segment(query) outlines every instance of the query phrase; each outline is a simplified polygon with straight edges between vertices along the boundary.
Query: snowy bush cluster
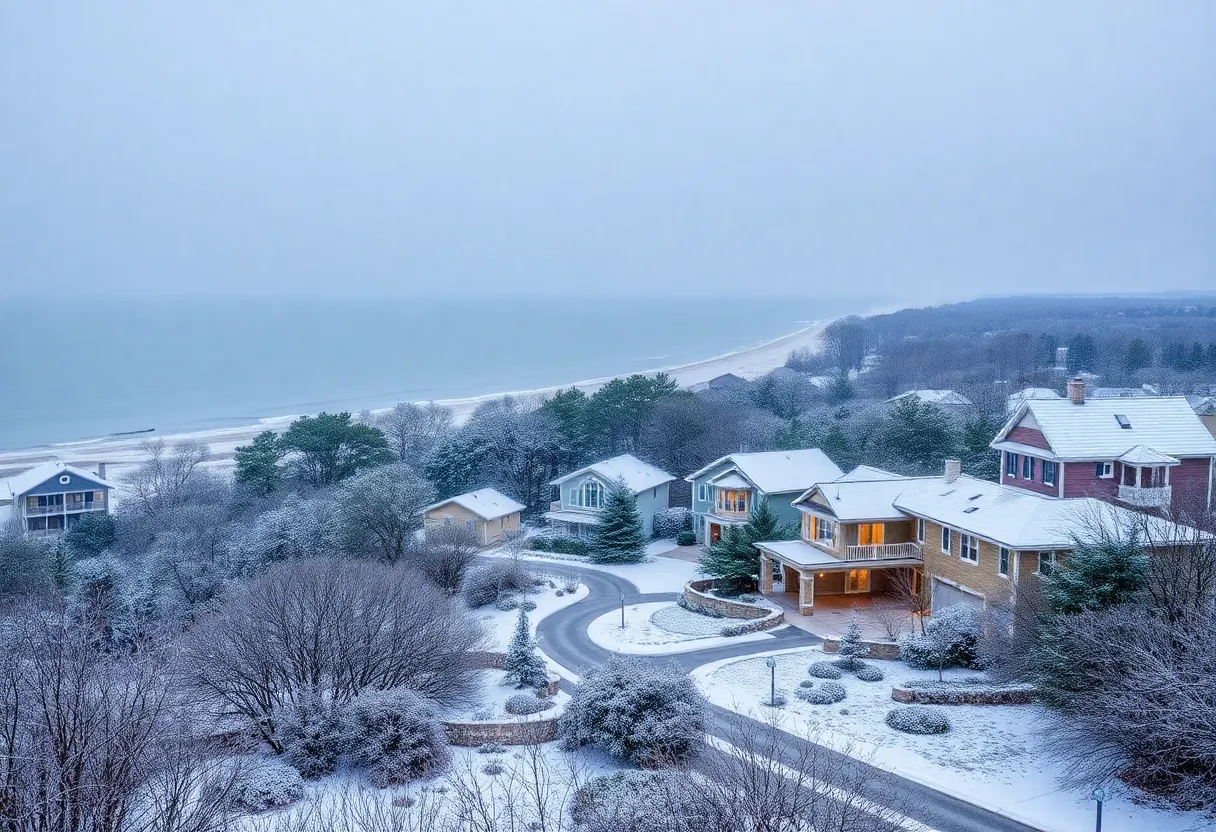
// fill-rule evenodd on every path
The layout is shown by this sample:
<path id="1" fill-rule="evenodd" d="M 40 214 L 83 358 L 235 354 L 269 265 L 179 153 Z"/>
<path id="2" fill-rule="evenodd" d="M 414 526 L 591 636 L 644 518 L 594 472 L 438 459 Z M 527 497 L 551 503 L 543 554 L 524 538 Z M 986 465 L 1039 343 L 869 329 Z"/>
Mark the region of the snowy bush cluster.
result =
<path id="1" fill-rule="evenodd" d="M 504 708 L 508 714 L 523 716 L 539 713 L 554 708 L 554 703 L 549 699 L 527 694 L 517 694 L 510 697 L 505 703 Z"/>
<path id="2" fill-rule="evenodd" d="M 533 586 L 534 578 L 525 568 L 516 561 L 504 558 L 496 560 L 469 571 L 464 579 L 461 591 L 462 596 L 468 606 L 473 609 L 497 603 L 507 595 L 528 590 Z"/>
<path id="3" fill-rule="evenodd" d="M 707 704 L 690 678 L 676 667 L 658 667 L 635 659 L 613 656 L 608 662 L 588 675 L 578 687 L 561 720 L 560 731 L 564 747 L 569 750 L 585 746 L 597 746 L 618 758 L 640 763 L 660 759 L 683 759 L 693 752 L 704 731 L 708 712 Z"/>
<path id="4" fill-rule="evenodd" d="M 584 539 L 568 535 L 554 534 L 539 535 L 531 539 L 531 548 L 536 551 L 581 556 L 586 556 L 590 554 L 591 548 L 590 544 Z"/>
<path id="5" fill-rule="evenodd" d="M 857 670 L 855 675 L 858 680 L 866 682 L 875 682 L 882 681 L 884 677 L 883 671 L 877 667 L 872 665 L 867 665 Z"/>
<path id="6" fill-rule="evenodd" d="M 912 667 L 932 669 L 960 667 L 981 669 L 979 650 L 982 628 L 981 613 L 970 605 L 959 603 L 937 612 L 925 623 L 924 634 L 907 636 L 900 641 L 900 658 Z"/>
<path id="7" fill-rule="evenodd" d="M 958 679 L 936 680 L 910 680 L 899 687 L 911 695 L 911 701 L 928 704 L 952 705 L 957 704 L 986 704 L 991 705 L 1024 704 L 1033 700 L 1035 689 L 1033 685 L 1020 683 L 1010 684 L 997 684 L 983 677 L 967 677 Z"/>
<path id="8" fill-rule="evenodd" d="M 519 601 L 514 597 L 510 596 L 506 596 L 499 599 L 494 607 L 500 611 L 510 611 L 519 607 Z"/>
<path id="9" fill-rule="evenodd" d="M 233 784 L 231 802 L 234 807 L 252 813 L 289 806 L 303 796 L 303 781 L 299 772 L 290 766 L 273 760 L 254 759 L 247 762 L 243 761 Z"/>
<path id="10" fill-rule="evenodd" d="M 689 530 L 679 532 L 676 536 L 676 543 L 680 546 L 693 546 L 697 544 L 696 532 Z"/>
<path id="11" fill-rule="evenodd" d="M 808 670 L 808 674 L 813 677 L 821 679 L 832 680 L 840 680 L 843 676 L 843 672 L 831 662 L 825 661 L 816 661 L 809 666 Z"/>
<path id="12" fill-rule="evenodd" d="M 669 793 L 668 773 L 626 770 L 592 778 L 575 790 L 570 807 L 570 816 L 576 830 L 591 832 L 607 832 L 627 829 L 631 832 L 668 832 L 667 821 L 655 811 L 658 795 Z"/>
<path id="13" fill-rule="evenodd" d="M 905 706 L 893 709 L 884 717 L 887 725 L 896 730 L 906 733 L 924 735 L 945 733 L 950 730 L 950 725 L 947 715 L 942 709 L 938 708 L 919 706 Z"/>
<path id="14" fill-rule="evenodd" d="M 796 696 L 800 699 L 811 704 L 834 704 L 844 700 L 847 695 L 846 689 L 837 682 L 825 681 L 817 687 L 799 687 Z"/>
<path id="15" fill-rule="evenodd" d="M 691 531 L 693 518 L 691 509 L 686 507 L 675 507 L 657 511 L 653 517 L 653 536 L 658 539 L 665 539 L 676 538 L 681 531 Z"/>

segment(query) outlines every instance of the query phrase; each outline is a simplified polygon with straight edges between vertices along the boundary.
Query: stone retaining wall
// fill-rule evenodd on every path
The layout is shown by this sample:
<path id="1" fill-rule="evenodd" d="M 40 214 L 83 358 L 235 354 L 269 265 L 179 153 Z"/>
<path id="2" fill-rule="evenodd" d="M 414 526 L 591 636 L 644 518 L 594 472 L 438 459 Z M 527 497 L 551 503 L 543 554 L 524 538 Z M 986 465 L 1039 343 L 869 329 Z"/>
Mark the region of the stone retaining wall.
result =
<path id="1" fill-rule="evenodd" d="M 772 613 L 774 609 L 718 597 L 709 592 L 716 581 L 710 579 L 689 581 L 683 589 L 683 598 L 689 605 L 714 611 L 725 617 L 749 619 L 763 619 Z"/>
<path id="2" fill-rule="evenodd" d="M 447 734 L 448 742 L 452 745 L 464 747 L 474 747 L 491 742 L 513 745 L 536 744 L 554 741 L 558 735 L 558 717 L 537 720 L 504 722 L 445 722 L 444 726 Z"/>
<path id="3" fill-rule="evenodd" d="M 870 648 L 869 658 L 880 660 L 898 660 L 900 656 L 899 644 L 891 642 L 863 641 L 862 643 Z M 825 653 L 835 653 L 839 649 L 839 638 L 823 638 L 823 649 Z"/>

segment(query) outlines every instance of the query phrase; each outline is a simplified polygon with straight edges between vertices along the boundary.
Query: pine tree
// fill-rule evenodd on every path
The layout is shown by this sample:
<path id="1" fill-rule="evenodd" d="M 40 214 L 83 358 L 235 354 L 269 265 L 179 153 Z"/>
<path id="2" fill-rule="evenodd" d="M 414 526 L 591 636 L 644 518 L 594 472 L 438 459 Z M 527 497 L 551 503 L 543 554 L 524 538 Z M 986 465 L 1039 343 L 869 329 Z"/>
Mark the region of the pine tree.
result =
<path id="1" fill-rule="evenodd" d="M 766 498 L 762 498 L 756 506 L 747 523 L 741 526 L 729 527 L 718 542 L 710 546 L 701 557 L 700 564 L 703 571 L 717 579 L 715 587 L 722 595 L 735 595 L 755 590 L 760 571 L 760 552 L 755 546 L 755 542 L 793 539 L 797 534 L 796 528 L 788 524 L 783 524 L 772 510 Z"/>
<path id="2" fill-rule="evenodd" d="M 591 548 L 590 561 L 598 563 L 638 563 L 644 559 L 646 544 L 641 516 L 637 507 L 636 495 L 621 479 L 608 488 L 603 506 L 599 514 L 599 523 L 593 527 L 590 537 Z"/>
<path id="3" fill-rule="evenodd" d="M 516 628 L 508 648 L 505 664 L 506 678 L 519 689 L 544 687 L 548 681 L 548 673 L 544 660 L 538 651 L 530 633 L 529 619 L 525 610 L 521 608 L 518 615 Z"/>
<path id="4" fill-rule="evenodd" d="M 856 615 L 854 615 L 846 631 L 839 639 L 838 654 L 841 660 L 840 665 L 851 671 L 857 669 L 861 659 L 870 654 L 870 647 L 863 643 L 861 631 Z"/>
<path id="5" fill-rule="evenodd" d="M 1043 576 L 1042 581 L 1044 597 L 1056 613 L 1066 615 L 1099 610 L 1134 601 L 1142 595 L 1148 583 L 1149 558 L 1142 544 L 1136 539 L 1124 540 L 1108 540 L 1095 543 L 1078 543 L 1067 559 L 1049 575 Z"/>

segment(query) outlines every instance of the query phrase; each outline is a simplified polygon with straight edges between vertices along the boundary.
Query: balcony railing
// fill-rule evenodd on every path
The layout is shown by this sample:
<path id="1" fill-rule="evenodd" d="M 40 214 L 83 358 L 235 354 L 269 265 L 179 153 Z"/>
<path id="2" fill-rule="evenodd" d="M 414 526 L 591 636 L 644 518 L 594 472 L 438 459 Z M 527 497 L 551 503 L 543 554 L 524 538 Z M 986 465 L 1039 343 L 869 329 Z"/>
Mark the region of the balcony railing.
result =
<path id="1" fill-rule="evenodd" d="M 746 506 L 742 509 L 729 509 L 716 505 L 712 513 L 723 518 L 736 519 L 745 519 L 750 518 L 750 511 Z"/>
<path id="2" fill-rule="evenodd" d="M 1164 507 L 1171 505 L 1172 495 L 1171 486 L 1148 487 L 1141 487 L 1120 484 L 1118 490 L 1118 500 L 1141 507 Z"/>
<path id="3" fill-rule="evenodd" d="M 845 547 L 845 559 L 849 561 L 859 560 L 922 559 L 922 552 L 920 544 L 913 542 L 867 545 L 851 545 Z"/>
<path id="4" fill-rule="evenodd" d="M 25 506 L 25 516 L 39 516 L 100 510 L 105 510 L 105 502 L 98 502 L 86 503 L 83 502 L 44 506 Z"/>

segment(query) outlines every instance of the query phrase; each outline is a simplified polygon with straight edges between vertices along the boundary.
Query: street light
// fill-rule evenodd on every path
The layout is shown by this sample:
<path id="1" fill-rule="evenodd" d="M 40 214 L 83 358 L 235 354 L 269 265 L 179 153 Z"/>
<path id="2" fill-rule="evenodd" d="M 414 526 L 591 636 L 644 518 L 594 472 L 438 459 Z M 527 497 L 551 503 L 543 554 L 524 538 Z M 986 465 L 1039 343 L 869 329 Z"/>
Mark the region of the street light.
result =
<path id="1" fill-rule="evenodd" d="M 775 671 L 777 664 L 776 658 L 771 656 L 765 659 L 766 666 L 770 669 L 770 707 L 776 707 L 775 698 Z"/>
<path id="2" fill-rule="evenodd" d="M 1091 792 L 1091 798 L 1096 801 L 1097 805 L 1096 816 L 1096 832 L 1101 832 L 1102 826 L 1102 820 L 1103 804 L 1105 796 L 1104 788 L 1098 787 Z"/>
<path id="3" fill-rule="evenodd" d="M 625 618 L 625 607 L 626 597 L 624 593 L 620 594 L 621 612 L 621 629 L 625 629 L 626 625 Z"/>

